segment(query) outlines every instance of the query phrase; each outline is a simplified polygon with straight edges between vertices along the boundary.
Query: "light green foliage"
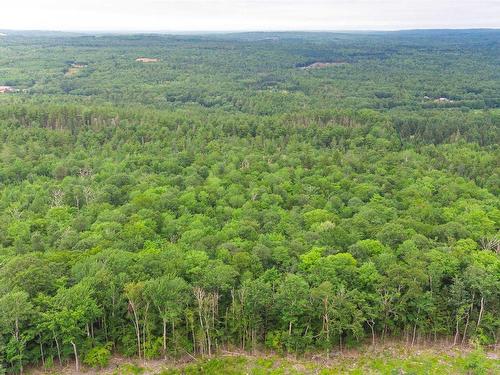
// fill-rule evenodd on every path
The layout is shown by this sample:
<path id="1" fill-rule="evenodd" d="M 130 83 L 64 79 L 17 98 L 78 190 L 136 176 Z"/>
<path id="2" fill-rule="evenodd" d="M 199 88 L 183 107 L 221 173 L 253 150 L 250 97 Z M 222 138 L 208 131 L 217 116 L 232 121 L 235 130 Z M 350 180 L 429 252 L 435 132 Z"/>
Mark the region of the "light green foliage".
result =
<path id="1" fill-rule="evenodd" d="M 86 355 L 83 362 L 87 365 L 91 367 L 103 368 L 107 366 L 109 362 L 111 356 L 110 347 L 112 345 L 107 345 L 105 346 L 98 346 L 91 349 Z"/>

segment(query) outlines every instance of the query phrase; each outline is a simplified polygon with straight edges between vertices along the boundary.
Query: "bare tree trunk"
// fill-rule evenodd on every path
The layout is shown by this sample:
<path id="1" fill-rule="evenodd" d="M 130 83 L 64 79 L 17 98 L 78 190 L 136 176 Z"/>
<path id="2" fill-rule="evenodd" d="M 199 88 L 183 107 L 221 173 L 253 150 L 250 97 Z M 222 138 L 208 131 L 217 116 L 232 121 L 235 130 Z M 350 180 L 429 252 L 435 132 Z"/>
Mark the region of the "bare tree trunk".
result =
<path id="1" fill-rule="evenodd" d="M 325 333 L 326 331 L 327 345 L 326 354 L 328 360 L 330 357 L 330 333 L 328 309 L 329 305 L 328 298 L 327 296 L 323 301 L 324 307 L 324 313 L 323 322 Z"/>
<path id="2" fill-rule="evenodd" d="M 53 334 L 56 345 L 58 356 L 59 364 L 62 365 L 61 354 L 59 343 L 55 334 L 54 332 Z"/>
<path id="3" fill-rule="evenodd" d="M 466 339 L 468 326 L 469 325 L 470 317 L 471 313 L 472 315 L 472 311 L 474 304 L 474 299 L 475 295 L 473 291 L 472 298 L 472 299 L 469 310 L 467 313 L 467 318 L 462 339 L 462 345 L 464 344 Z"/>
<path id="4" fill-rule="evenodd" d="M 456 329 L 454 339 L 453 346 L 455 346 L 457 344 L 459 336 L 459 320 L 457 315 L 456 322 Z"/>
<path id="5" fill-rule="evenodd" d="M 480 306 L 480 310 L 476 327 L 476 331 L 480 325 L 482 317 L 484 310 L 484 297 L 481 297 Z"/>
<path id="6" fill-rule="evenodd" d="M 149 306 L 149 304 L 146 304 L 144 315 L 143 326 L 143 330 L 142 335 L 143 339 L 143 343 L 142 347 L 143 351 L 143 359 L 146 360 L 145 355 L 146 334 L 148 333 L 147 326 L 147 317 Z"/>
<path id="7" fill-rule="evenodd" d="M 372 320 L 368 321 L 367 320 L 367 324 L 370 326 L 372 337 L 372 346 L 375 346 L 375 340 L 374 325 L 374 321 Z"/>
<path id="8" fill-rule="evenodd" d="M 40 334 L 39 336 L 40 342 L 40 351 L 41 355 L 42 365 L 45 367 L 44 353 L 43 348 L 42 338 Z"/>
<path id="9" fill-rule="evenodd" d="M 133 312 L 134 318 L 134 327 L 136 332 L 136 336 L 138 349 L 138 355 L 140 360 L 141 358 L 141 342 L 140 327 L 139 322 L 135 308 L 133 304 L 132 303 L 130 304 Z"/>
<path id="10" fill-rule="evenodd" d="M 416 334 L 417 324 L 415 323 L 413 328 L 412 341 L 411 346 L 413 347 L 415 342 Z"/>
<path id="11" fill-rule="evenodd" d="M 464 329 L 464 333 L 462 339 L 462 345 L 464 344 L 466 339 L 468 326 L 469 326 L 470 317 L 472 313 L 472 311 L 474 304 L 474 299 L 475 295 L 473 292 L 472 296 L 472 300 L 470 305 L 469 310 L 467 313 L 467 317 L 466 322 Z"/>
<path id="12" fill-rule="evenodd" d="M 167 357 L 167 345 L 166 347 L 167 341 L 166 337 L 167 335 L 167 328 L 166 330 L 167 323 L 165 319 L 163 319 L 163 346 L 164 358 L 166 361 Z"/>
<path id="13" fill-rule="evenodd" d="M 78 374 L 79 370 L 79 363 L 77 351 L 76 345 L 72 340 L 71 343 L 73 347 L 75 359 L 75 365 L 76 371 Z"/>
<path id="14" fill-rule="evenodd" d="M 14 334 L 16 341 L 19 341 L 19 320 L 17 317 L 15 320 L 15 334 Z"/>
<path id="15" fill-rule="evenodd" d="M 211 345 L 212 347 L 210 332 L 210 328 L 208 323 L 204 326 L 206 326 L 206 329 L 207 345 L 209 358 L 212 354 L 212 350 Z"/>
<path id="16" fill-rule="evenodd" d="M 205 298 L 205 294 L 203 290 L 202 289 L 198 287 L 194 289 L 194 294 L 197 301 L 198 307 L 198 313 L 200 324 L 201 331 L 202 331 L 204 336 L 204 341 L 208 340 L 207 339 L 206 334 L 207 330 L 205 328 L 203 321 L 203 316 L 202 311 L 204 303 Z M 203 347 L 200 342 L 200 347 L 201 353 L 203 356 L 204 352 Z M 194 335 L 194 330 L 193 333 Z"/>
<path id="17" fill-rule="evenodd" d="M 464 345 L 466 339 L 467 331 L 469 323 L 470 316 L 470 312 L 468 312 L 467 315 L 466 323 L 464 329 L 464 331 L 462 339 L 461 344 Z"/>

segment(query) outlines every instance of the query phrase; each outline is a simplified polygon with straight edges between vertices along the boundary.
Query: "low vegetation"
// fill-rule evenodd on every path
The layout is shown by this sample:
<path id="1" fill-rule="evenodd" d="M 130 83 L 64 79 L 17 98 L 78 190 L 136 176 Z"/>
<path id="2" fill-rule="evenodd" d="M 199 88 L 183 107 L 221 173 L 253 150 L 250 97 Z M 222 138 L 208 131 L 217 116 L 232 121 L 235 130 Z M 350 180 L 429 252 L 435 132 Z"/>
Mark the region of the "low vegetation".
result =
<path id="1" fill-rule="evenodd" d="M 319 355 L 302 357 L 290 356 L 284 356 L 260 352 L 252 354 L 246 353 L 223 352 L 214 358 L 201 358 L 194 360 L 188 357 L 165 361 L 159 360 L 133 361 L 118 357 L 112 358 L 109 367 L 87 367 L 85 373 L 92 374 L 96 373 L 105 374 L 128 375 L 173 375 L 177 374 L 236 375 L 244 374 L 259 375 L 269 374 L 282 375 L 294 374 L 298 375 L 361 374 L 392 374 L 396 373 L 411 374 L 485 374 L 496 374 L 500 369 L 500 361 L 491 353 L 487 354 L 479 348 L 473 349 L 458 348 L 452 349 L 436 346 L 413 348 L 406 348 L 398 344 L 394 346 L 386 345 L 377 349 L 366 347 L 361 350 L 352 350 L 342 353 L 338 353 L 330 358 Z M 62 368 L 55 366 L 44 369 L 46 373 L 68 374 L 73 372 L 70 367 Z"/>

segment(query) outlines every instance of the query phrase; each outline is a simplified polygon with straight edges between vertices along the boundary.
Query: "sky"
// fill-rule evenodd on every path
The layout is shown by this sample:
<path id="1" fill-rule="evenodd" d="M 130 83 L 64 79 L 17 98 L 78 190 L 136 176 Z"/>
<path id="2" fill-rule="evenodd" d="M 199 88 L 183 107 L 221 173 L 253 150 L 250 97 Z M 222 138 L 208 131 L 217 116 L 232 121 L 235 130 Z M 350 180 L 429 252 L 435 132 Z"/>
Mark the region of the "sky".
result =
<path id="1" fill-rule="evenodd" d="M 264 31 L 277 30 L 388 30 L 426 28 L 500 28 L 500 0 L 0 0 L 0 29 L 35 30 L 100 31 L 235 31 L 258 30 Z"/>

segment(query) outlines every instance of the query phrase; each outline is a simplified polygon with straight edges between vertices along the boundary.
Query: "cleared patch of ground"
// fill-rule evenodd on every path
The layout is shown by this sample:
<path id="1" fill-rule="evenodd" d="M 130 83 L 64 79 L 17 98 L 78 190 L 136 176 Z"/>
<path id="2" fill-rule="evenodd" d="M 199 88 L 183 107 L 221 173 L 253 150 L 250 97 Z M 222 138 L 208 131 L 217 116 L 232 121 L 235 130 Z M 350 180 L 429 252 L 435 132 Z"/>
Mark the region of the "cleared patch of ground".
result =
<path id="1" fill-rule="evenodd" d="M 434 102 L 439 103 L 450 103 L 454 102 L 453 100 L 443 97 L 442 97 L 435 99 Z"/>
<path id="2" fill-rule="evenodd" d="M 376 348 L 370 347 L 333 352 L 328 355 L 321 353 L 299 357 L 295 356 L 283 356 L 267 353 L 258 353 L 252 354 L 236 351 L 222 351 L 216 356 L 209 358 L 200 358 L 186 357 L 176 360 L 151 360 L 145 361 L 113 356 L 108 367 L 101 369 L 83 368 L 81 373 L 92 375 L 102 374 L 115 375 L 141 374 L 147 375 L 202 374 L 212 375 L 229 374 L 274 374 L 278 375 L 295 374 L 325 375 L 332 374 L 494 374 L 500 373 L 500 362 L 498 358 L 498 349 L 486 352 L 480 349 L 464 348 L 452 348 L 448 346 L 412 347 L 397 345 L 383 345 Z M 54 367 L 50 369 L 31 369 L 26 373 L 39 375 L 44 374 L 57 374 L 70 375 L 77 374 L 71 364 L 65 367 Z"/>
<path id="3" fill-rule="evenodd" d="M 12 93 L 17 91 L 16 89 L 10 86 L 0 86 L 0 93 Z"/>
<path id="4" fill-rule="evenodd" d="M 310 69 L 320 69 L 334 66 L 338 66 L 349 65 L 349 64 L 350 63 L 338 61 L 340 62 L 315 62 L 311 64 L 300 68 L 301 69 L 305 70 Z"/>
<path id="5" fill-rule="evenodd" d="M 135 60 L 136 62 L 151 63 L 158 62 L 161 60 L 157 58 L 140 57 Z"/>
<path id="6" fill-rule="evenodd" d="M 433 98 L 432 98 L 428 96 L 424 96 L 424 99 L 427 100 L 433 100 L 433 102 L 438 103 L 452 103 L 455 101 L 453 100 L 445 97 Z"/>
<path id="7" fill-rule="evenodd" d="M 73 76 L 77 74 L 80 70 L 85 68 L 88 66 L 85 64 L 77 63 L 73 63 L 67 70 L 65 73 L 65 76 Z"/>

